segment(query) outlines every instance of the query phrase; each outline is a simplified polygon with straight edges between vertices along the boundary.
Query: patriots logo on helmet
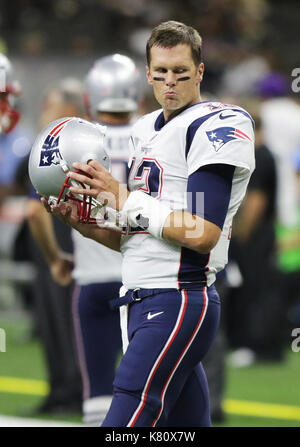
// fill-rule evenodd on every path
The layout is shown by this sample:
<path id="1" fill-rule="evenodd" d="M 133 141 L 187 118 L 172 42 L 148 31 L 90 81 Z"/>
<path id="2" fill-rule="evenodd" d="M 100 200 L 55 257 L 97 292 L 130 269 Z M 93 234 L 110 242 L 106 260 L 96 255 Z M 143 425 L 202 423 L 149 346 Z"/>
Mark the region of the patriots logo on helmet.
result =
<path id="1" fill-rule="evenodd" d="M 43 144 L 40 156 L 40 161 L 39 166 L 42 167 L 54 165 L 58 165 L 62 159 L 58 146 L 59 142 L 59 136 L 57 136 L 71 119 L 70 118 L 61 122 L 50 131 L 45 140 Z"/>
<path id="2" fill-rule="evenodd" d="M 59 137 L 56 138 L 50 134 L 46 137 L 46 138 L 43 144 L 42 149 L 40 156 L 40 161 L 39 166 L 41 167 L 55 165 L 59 164 L 62 159 L 58 146 L 59 142 Z"/>
<path id="3" fill-rule="evenodd" d="M 233 127 L 220 127 L 208 132 L 206 132 L 208 138 L 212 143 L 215 150 L 217 152 L 228 142 L 232 140 L 239 139 L 243 139 L 243 140 L 247 139 L 251 141 L 251 140 L 245 133 L 238 129 Z"/>

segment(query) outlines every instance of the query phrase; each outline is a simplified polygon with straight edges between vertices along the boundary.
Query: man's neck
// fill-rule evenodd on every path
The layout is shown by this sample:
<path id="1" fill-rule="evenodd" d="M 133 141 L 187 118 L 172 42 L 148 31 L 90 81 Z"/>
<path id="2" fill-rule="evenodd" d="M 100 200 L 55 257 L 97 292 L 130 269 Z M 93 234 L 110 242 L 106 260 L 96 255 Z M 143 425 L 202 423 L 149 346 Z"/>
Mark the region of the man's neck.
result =
<path id="1" fill-rule="evenodd" d="M 198 100 L 196 100 L 190 103 L 179 109 L 173 111 L 163 110 L 165 121 L 169 121 L 174 118 L 184 110 L 191 106 L 201 102 L 201 98 L 199 96 Z"/>

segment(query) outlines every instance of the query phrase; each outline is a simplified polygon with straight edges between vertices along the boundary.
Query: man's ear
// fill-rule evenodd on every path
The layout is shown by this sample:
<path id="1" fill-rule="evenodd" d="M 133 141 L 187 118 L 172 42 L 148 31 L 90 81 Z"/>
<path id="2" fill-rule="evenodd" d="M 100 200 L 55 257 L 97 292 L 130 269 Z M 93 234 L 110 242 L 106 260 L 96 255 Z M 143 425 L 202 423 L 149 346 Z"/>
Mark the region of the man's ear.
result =
<path id="1" fill-rule="evenodd" d="M 149 66 L 146 65 L 146 74 L 147 80 L 149 85 L 153 85 L 152 75 L 151 77 L 151 75 Z"/>
<path id="2" fill-rule="evenodd" d="M 204 68 L 205 68 L 203 63 L 200 63 L 197 69 L 197 80 L 199 83 L 199 85 L 202 81 L 204 72 Z"/>

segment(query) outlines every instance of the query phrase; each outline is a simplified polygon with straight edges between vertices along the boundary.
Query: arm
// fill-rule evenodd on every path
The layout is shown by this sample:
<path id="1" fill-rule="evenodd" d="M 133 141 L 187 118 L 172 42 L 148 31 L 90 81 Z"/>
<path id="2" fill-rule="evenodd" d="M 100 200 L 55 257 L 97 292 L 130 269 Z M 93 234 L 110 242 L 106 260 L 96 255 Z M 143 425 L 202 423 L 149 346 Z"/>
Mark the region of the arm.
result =
<path id="1" fill-rule="evenodd" d="M 218 241 L 221 233 L 228 209 L 230 199 L 233 176 L 235 167 L 231 165 L 217 164 L 211 164 L 200 168 L 188 177 L 187 192 L 188 212 L 183 212 L 177 211 L 168 216 L 163 229 L 163 237 L 170 240 L 179 240 L 181 245 L 194 250 L 200 253 L 207 254 L 214 248 Z M 185 224 L 180 226 L 180 219 Z"/>
<path id="2" fill-rule="evenodd" d="M 69 225 L 76 230 L 80 232 L 83 236 L 94 240 L 116 251 L 120 251 L 120 241 L 121 233 L 115 230 L 109 229 L 104 229 L 99 227 L 98 225 L 84 224 L 78 222 L 77 206 L 76 203 L 70 200 L 67 202 L 63 202 L 58 206 L 49 206 L 46 198 L 42 197 L 41 202 L 44 208 L 46 213 L 51 213 L 59 218 L 63 222 Z"/>
<path id="3" fill-rule="evenodd" d="M 264 213 L 266 209 L 267 203 L 267 197 L 263 190 L 252 190 L 247 193 L 244 202 L 240 211 L 234 233 L 237 238 L 242 242 L 247 242 L 251 237 L 253 233 L 259 224 Z"/>
<path id="4" fill-rule="evenodd" d="M 198 216 L 190 214 L 189 212 L 183 211 L 175 211 L 168 216 L 165 222 L 162 232 L 163 238 L 180 245 L 194 250 L 200 253 L 206 254 L 210 252 L 218 242 L 222 230 L 216 225 Z"/>
<path id="5" fill-rule="evenodd" d="M 81 163 L 75 163 L 74 168 L 81 170 L 82 174 L 71 173 L 71 177 L 80 182 L 88 184 L 91 189 L 87 190 L 75 187 L 70 188 L 73 193 L 87 194 L 103 201 L 103 192 L 110 193 L 105 196 L 109 206 L 114 207 L 126 214 L 130 224 L 134 226 L 144 226 L 154 237 L 167 239 L 172 242 L 192 249 L 202 253 L 209 253 L 213 247 L 217 244 L 227 212 L 230 196 L 234 167 L 229 165 L 213 165 L 198 171 L 189 177 L 187 191 L 193 197 L 187 211 L 174 211 L 149 195 L 140 191 L 128 192 L 125 186 L 121 185 L 96 161 L 92 161 L 88 165 Z M 197 210 L 197 197 L 195 197 L 199 191 L 203 191 L 206 205 Z M 87 173 L 88 177 L 83 174 Z"/>
<path id="6" fill-rule="evenodd" d="M 28 199 L 27 216 L 32 235 L 41 250 L 50 269 L 53 279 L 61 285 L 68 285 L 72 280 L 71 271 L 73 266 L 72 255 L 63 252 L 58 245 L 55 234 L 51 217 L 45 210 L 40 201 L 33 199 Z"/>

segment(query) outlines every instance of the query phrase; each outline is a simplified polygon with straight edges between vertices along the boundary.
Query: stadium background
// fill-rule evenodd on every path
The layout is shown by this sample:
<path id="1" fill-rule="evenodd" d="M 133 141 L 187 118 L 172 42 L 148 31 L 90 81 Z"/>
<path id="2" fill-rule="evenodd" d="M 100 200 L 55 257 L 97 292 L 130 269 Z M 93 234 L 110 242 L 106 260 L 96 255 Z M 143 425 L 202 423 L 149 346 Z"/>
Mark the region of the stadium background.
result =
<path id="1" fill-rule="evenodd" d="M 22 125 L 31 130 L 33 134 L 37 132 L 41 92 L 53 85 L 61 78 L 72 75 L 82 79 L 94 60 L 113 51 L 123 53 L 135 58 L 142 69 L 145 63 L 144 50 L 146 40 L 152 27 L 161 21 L 170 19 L 179 20 L 196 27 L 204 37 L 204 60 L 206 67 L 206 75 L 201 88 L 207 97 L 237 97 L 237 103 L 245 103 L 255 96 L 255 80 L 259 73 L 263 75 L 269 71 L 275 71 L 285 76 L 292 83 L 291 71 L 300 65 L 299 40 L 299 19 L 300 7 L 296 1 L 238 0 L 152 0 L 41 0 L 2 0 L 0 7 L 0 50 L 10 57 L 23 90 L 19 105 L 22 112 Z M 32 266 L 22 262 L 17 264 L 11 260 L 14 239 L 23 218 L 24 198 L 20 197 L 7 201 L 5 209 L 1 211 L 0 242 L 0 326 L 6 333 L 6 352 L 0 352 L 0 415 L 22 417 L 47 394 L 47 375 L 38 337 L 32 337 L 32 316 L 21 297 L 22 290 L 29 286 L 35 272 Z M 223 404 L 226 416 L 223 426 L 300 426 L 300 399 L 299 378 L 300 354 L 292 351 L 291 346 L 293 339 L 290 333 L 285 340 L 286 350 L 285 360 L 277 364 L 254 364 L 244 368 L 237 368 L 228 362 L 226 369 L 226 390 Z M 232 69 L 240 65 L 242 61 L 246 64 L 237 84 L 231 80 Z M 60 420 L 80 423 L 80 415 L 68 416 L 61 415 Z M 300 320 L 293 319 L 294 328 L 300 327 Z M 6 424 L 5 419 L 0 417 L 0 426 Z M 149 100 L 149 107 L 156 106 Z M 148 98 L 146 81 L 144 87 Z M 295 275 L 300 275 L 300 268 Z"/>

